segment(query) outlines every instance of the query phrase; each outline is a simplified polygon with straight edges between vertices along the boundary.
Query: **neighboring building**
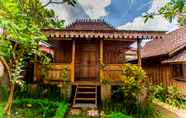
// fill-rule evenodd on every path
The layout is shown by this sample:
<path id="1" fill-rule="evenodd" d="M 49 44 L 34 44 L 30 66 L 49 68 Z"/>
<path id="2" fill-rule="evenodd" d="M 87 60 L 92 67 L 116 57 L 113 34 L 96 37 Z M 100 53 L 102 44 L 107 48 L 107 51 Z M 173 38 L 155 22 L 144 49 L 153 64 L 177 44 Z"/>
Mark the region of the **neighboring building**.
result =
<path id="1" fill-rule="evenodd" d="M 129 49 L 129 45 L 139 40 L 151 38 L 162 38 L 165 32 L 141 31 L 124 31 L 118 30 L 103 21 L 99 20 L 81 20 L 73 23 L 67 27 L 63 30 L 51 29 L 45 29 L 43 30 L 49 40 L 49 43 L 52 45 L 54 53 L 54 63 L 53 63 L 46 67 L 44 71 L 41 70 L 44 68 L 37 64 L 35 75 L 37 80 L 43 80 L 44 83 L 49 84 L 55 84 L 62 88 L 64 94 L 69 97 L 73 97 L 73 106 L 77 106 L 83 103 L 92 103 L 92 105 L 97 106 L 98 101 L 111 98 L 111 85 L 119 85 L 118 80 L 121 76 L 122 70 L 122 65 L 126 62 L 125 57 L 125 52 Z M 108 86 L 102 86 L 101 82 L 101 78 L 112 78 L 112 83 Z M 64 84 L 64 80 L 60 78 L 66 78 L 65 83 L 67 89 L 63 88 Z"/>
<path id="2" fill-rule="evenodd" d="M 133 47 L 130 48 L 125 52 L 125 56 L 127 61 L 134 60 L 137 58 L 137 52 L 136 54 L 137 50 L 136 48 L 131 48 Z"/>
<path id="3" fill-rule="evenodd" d="M 156 39 L 151 41 L 146 44 L 142 50 L 142 56 L 143 60 L 142 62 L 143 67 L 146 72 L 147 75 L 151 82 L 159 84 L 159 83 L 163 83 L 165 85 L 169 85 L 176 84 L 178 88 L 180 88 L 184 93 L 186 96 L 186 27 L 181 27 L 181 28 L 175 31 L 169 33 L 165 35 L 166 36 L 162 39 Z"/>

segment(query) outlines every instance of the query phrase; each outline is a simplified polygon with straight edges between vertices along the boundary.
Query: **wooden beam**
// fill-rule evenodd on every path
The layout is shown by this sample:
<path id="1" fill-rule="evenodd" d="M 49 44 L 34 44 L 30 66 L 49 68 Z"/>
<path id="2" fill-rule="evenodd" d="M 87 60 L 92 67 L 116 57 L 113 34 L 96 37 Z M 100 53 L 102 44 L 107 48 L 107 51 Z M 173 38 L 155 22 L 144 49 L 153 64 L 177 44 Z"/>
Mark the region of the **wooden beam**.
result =
<path id="1" fill-rule="evenodd" d="M 138 66 L 141 67 L 142 67 L 142 63 L 141 52 L 142 46 L 141 45 L 142 39 L 137 39 L 137 52 Z"/>
<path id="2" fill-rule="evenodd" d="M 100 39 L 100 51 L 99 55 L 100 53 L 99 57 L 100 65 L 99 71 L 100 69 L 100 80 L 103 76 L 103 71 L 102 67 L 103 61 L 103 39 Z"/>
<path id="3" fill-rule="evenodd" d="M 71 69 L 71 82 L 74 82 L 75 76 L 75 51 L 76 45 L 75 44 L 75 40 L 73 40 L 72 47 L 72 56 Z"/>

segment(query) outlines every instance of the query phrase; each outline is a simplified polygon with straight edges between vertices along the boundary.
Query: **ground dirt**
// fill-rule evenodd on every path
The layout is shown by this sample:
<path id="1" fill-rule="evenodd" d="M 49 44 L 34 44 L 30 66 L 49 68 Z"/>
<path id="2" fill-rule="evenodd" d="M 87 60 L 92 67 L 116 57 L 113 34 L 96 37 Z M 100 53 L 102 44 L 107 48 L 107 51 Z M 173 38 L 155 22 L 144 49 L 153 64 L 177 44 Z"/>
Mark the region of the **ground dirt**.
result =
<path id="1" fill-rule="evenodd" d="M 163 106 L 157 105 L 157 107 L 156 107 L 158 111 L 162 113 L 164 117 L 165 118 L 186 118 L 186 112 L 180 111 L 182 110 L 168 108 Z"/>

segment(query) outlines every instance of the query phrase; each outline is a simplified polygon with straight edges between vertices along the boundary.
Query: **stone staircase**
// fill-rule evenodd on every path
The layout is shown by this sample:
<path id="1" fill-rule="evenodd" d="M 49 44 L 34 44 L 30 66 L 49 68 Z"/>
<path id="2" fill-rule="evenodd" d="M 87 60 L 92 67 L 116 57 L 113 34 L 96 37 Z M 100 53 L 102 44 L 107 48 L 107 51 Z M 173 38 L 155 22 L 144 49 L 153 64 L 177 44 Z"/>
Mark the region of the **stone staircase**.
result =
<path id="1" fill-rule="evenodd" d="M 97 108 L 97 86 L 95 85 L 77 85 L 76 87 L 75 94 L 73 102 L 73 106 L 71 107 L 77 108 L 84 107 L 93 108 Z"/>

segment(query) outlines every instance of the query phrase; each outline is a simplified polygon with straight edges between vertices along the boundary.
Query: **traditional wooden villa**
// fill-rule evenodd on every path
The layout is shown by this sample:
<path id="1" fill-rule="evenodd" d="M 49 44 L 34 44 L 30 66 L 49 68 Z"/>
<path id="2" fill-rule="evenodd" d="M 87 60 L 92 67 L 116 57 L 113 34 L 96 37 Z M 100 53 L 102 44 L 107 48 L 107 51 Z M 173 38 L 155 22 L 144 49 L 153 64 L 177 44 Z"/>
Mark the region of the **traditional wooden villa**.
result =
<path id="1" fill-rule="evenodd" d="M 162 83 L 167 86 L 169 85 L 176 84 L 178 88 L 180 88 L 186 96 L 186 27 L 181 27 L 181 28 L 167 34 L 166 34 L 164 38 L 160 39 L 156 39 L 151 41 L 146 44 L 142 50 L 142 56 L 143 60 L 142 63 L 144 70 L 145 70 L 150 82 L 157 84 Z"/>
<path id="2" fill-rule="evenodd" d="M 53 63 L 49 65 L 43 66 L 38 64 L 35 69 L 35 80 L 41 80 L 47 84 L 55 84 L 65 90 L 66 90 L 65 94 L 73 99 L 73 106 L 77 106 L 83 103 L 91 103 L 97 107 L 98 101 L 111 98 L 111 92 L 112 86 L 118 85 L 120 81 L 117 81 L 121 74 L 122 70 L 122 65 L 126 62 L 125 57 L 125 53 L 128 49 L 131 44 L 137 41 L 138 45 L 137 53 L 138 55 L 138 61 L 139 67 L 141 64 L 141 55 L 140 51 L 141 47 L 140 44 L 141 40 L 146 39 L 161 39 L 165 32 L 142 31 L 130 31 L 118 30 L 113 27 L 107 23 L 101 20 L 79 20 L 66 27 L 64 30 L 52 29 L 45 29 L 43 30 L 49 40 L 50 45 L 51 44 L 54 51 Z M 112 78 L 111 85 L 106 86 L 101 83 L 101 78 Z M 64 82 L 67 87 L 67 89 L 64 89 Z"/>

